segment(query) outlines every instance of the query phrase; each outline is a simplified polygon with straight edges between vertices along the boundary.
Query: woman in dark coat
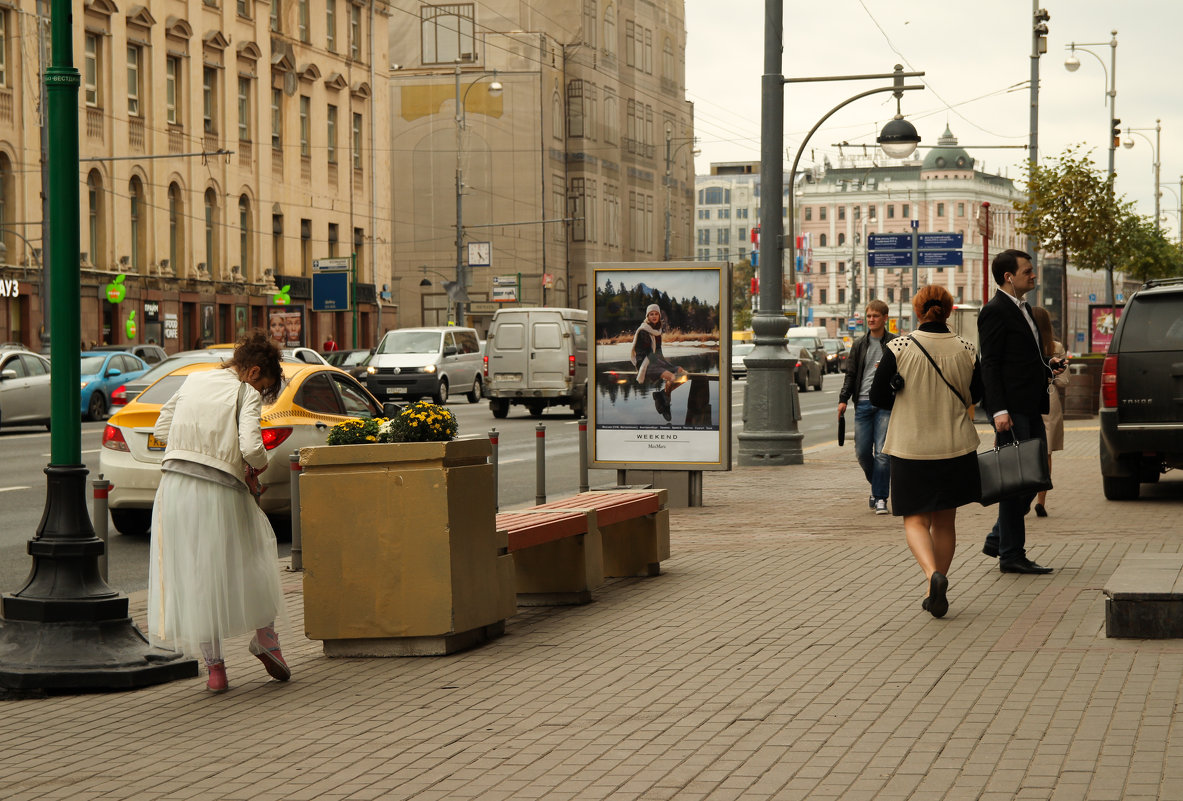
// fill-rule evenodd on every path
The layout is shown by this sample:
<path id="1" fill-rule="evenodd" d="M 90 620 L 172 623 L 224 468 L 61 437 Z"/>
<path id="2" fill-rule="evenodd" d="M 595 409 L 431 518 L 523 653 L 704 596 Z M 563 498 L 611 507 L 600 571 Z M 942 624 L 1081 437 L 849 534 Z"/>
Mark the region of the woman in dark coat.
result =
<path id="1" fill-rule="evenodd" d="M 662 333 L 669 328 L 658 304 L 650 304 L 646 310 L 646 319 L 638 328 L 635 334 L 630 355 L 631 361 L 637 368 L 637 381 L 641 384 L 660 381 L 664 386 L 653 394 L 656 409 L 667 422 L 671 420 L 670 396 L 674 388 L 686 381 L 687 375 L 685 370 L 668 362 L 662 354 Z"/>

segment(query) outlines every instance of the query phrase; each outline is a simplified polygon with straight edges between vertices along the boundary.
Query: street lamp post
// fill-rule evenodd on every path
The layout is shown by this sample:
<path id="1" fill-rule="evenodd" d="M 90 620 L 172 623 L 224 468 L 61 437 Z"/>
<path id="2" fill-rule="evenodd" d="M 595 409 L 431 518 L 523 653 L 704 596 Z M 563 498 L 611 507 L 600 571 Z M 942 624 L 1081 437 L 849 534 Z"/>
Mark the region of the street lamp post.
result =
<path id="1" fill-rule="evenodd" d="M 678 152 L 684 147 L 694 144 L 698 141 L 697 137 L 681 140 L 673 140 L 671 131 L 667 131 L 665 142 L 665 225 L 664 260 L 668 262 L 671 258 L 671 198 L 672 164 Z M 681 142 L 676 147 L 670 148 L 675 141 Z M 699 151 L 694 148 L 691 155 L 698 155 Z"/>
<path id="2" fill-rule="evenodd" d="M 486 77 L 493 77 L 488 93 L 493 96 L 499 96 L 502 90 L 502 84 L 496 79 L 497 71 L 484 72 L 474 79 L 461 94 L 462 61 L 457 60 L 455 67 L 455 104 L 456 150 L 455 194 L 456 206 L 456 266 L 457 296 L 455 300 L 455 324 L 465 326 L 464 308 L 467 298 L 468 277 L 465 270 L 463 210 L 463 195 L 462 134 L 466 126 L 466 103 L 468 92 Z"/>
<path id="3" fill-rule="evenodd" d="M 898 113 L 898 100 L 906 90 L 924 88 L 920 86 L 904 86 L 903 78 L 924 73 L 905 73 L 899 65 L 892 74 L 785 79 L 782 64 L 783 33 L 783 0 L 765 0 L 764 71 L 761 81 L 762 108 L 761 125 L 761 185 L 759 265 L 759 309 L 752 320 L 755 348 L 745 360 L 749 372 L 744 402 L 745 428 L 739 435 L 738 462 L 741 466 L 803 464 L 802 435 L 795 426 L 799 412 L 785 335 L 790 324 L 783 311 L 783 251 L 786 240 L 793 248 L 793 179 L 800 156 L 811 135 L 834 113 L 849 103 L 877 92 L 891 91 L 897 96 L 897 114 L 884 128 L 878 139 L 886 154 L 899 159 L 910 154 L 920 140 L 913 126 Z M 782 153 L 784 126 L 784 92 L 786 83 L 817 81 L 862 80 L 892 78 L 894 85 L 862 92 L 841 103 L 820 119 L 803 139 L 789 174 L 788 236 L 783 238 L 784 176 Z"/>
<path id="4" fill-rule="evenodd" d="M 1107 90 L 1106 95 L 1109 101 L 1109 136 L 1107 182 L 1110 200 L 1114 194 L 1115 152 L 1119 137 L 1118 127 L 1121 121 L 1116 117 L 1115 101 L 1116 97 L 1116 66 L 1117 30 L 1113 29 L 1110 42 L 1082 43 L 1073 42 L 1066 46 L 1071 51 L 1065 62 L 1065 68 L 1070 72 L 1075 72 L 1081 64 L 1075 55 L 1077 50 L 1088 53 L 1097 59 L 1106 75 Z M 1115 298 L 1112 257 L 1108 256 L 1106 265 L 1108 302 L 1112 310 Z M 1106 69 L 1104 60 L 1098 55 L 1087 47 L 1110 46 L 1110 66 Z"/>
<path id="5" fill-rule="evenodd" d="M 1169 185 L 1165 185 L 1160 188 L 1170 191 L 1176 202 L 1176 211 L 1179 216 L 1179 238 L 1183 241 L 1183 179 L 1181 179 L 1179 192 Z M 1165 220 L 1166 215 L 1165 213 L 1162 215 Z"/>
<path id="6" fill-rule="evenodd" d="M 1147 141 L 1152 147 L 1155 193 L 1154 199 L 1155 207 L 1154 215 L 1156 231 L 1161 231 L 1160 204 L 1161 195 L 1160 180 L 1161 126 L 1161 119 L 1156 119 L 1156 125 L 1154 129 L 1145 128 L 1137 129 L 1130 127 L 1126 129 L 1127 137 L 1123 142 L 1123 146 L 1127 149 L 1132 149 L 1135 145 L 1132 135 L 1136 134 Z M 1141 131 L 1155 130 L 1156 134 L 1154 142 Z"/>

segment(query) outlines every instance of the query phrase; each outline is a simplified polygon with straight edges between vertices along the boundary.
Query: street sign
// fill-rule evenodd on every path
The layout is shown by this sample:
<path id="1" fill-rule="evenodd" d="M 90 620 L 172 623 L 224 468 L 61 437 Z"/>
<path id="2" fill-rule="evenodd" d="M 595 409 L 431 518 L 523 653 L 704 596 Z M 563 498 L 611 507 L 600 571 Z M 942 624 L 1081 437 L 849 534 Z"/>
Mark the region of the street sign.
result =
<path id="1" fill-rule="evenodd" d="M 954 233 L 920 233 L 918 236 L 918 247 L 921 249 L 961 249 L 963 245 L 964 234 Z"/>
<path id="2" fill-rule="evenodd" d="M 470 301 L 468 307 L 469 314 L 493 314 L 497 309 L 499 304 L 489 301 Z"/>
<path id="3" fill-rule="evenodd" d="M 910 222 L 912 230 L 918 230 L 919 225 L 919 221 L 917 220 L 911 220 Z"/>
<path id="4" fill-rule="evenodd" d="M 351 257 L 335 257 L 329 258 L 313 259 L 313 272 L 338 271 L 348 271 L 351 266 Z"/>
<path id="5" fill-rule="evenodd" d="M 963 255 L 961 250 L 919 250 L 917 254 L 917 265 L 923 267 L 934 267 L 957 266 L 963 264 Z M 908 267 L 912 265 L 912 251 L 885 250 L 887 251 L 869 251 L 869 266 L 877 268 Z"/>
<path id="6" fill-rule="evenodd" d="M 853 331 L 857 329 L 857 324 L 855 320 L 849 319 L 847 325 L 848 330 Z"/>
<path id="7" fill-rule="evenodd" d="M 869 252 L 869 267 L 882 268 L 911 266 L 912 260 L 911 251 L 897 250 L 883 250 L 877 251 L 873 250 Z"/>
<path id="8" fill-rule="evenodd" d="M 1090 293 L 1088 297 L 1089 302 L 1094 304 L 1097 300 L 1097 295 L 1094 293 Z"/>
<path id="9" fill-rule="evenodd" d="M 350 309 L 349 273 L 345 271 L 323 271 L 312 274 L 312 310 L 326 312 L 342 311 Z"/>
<path id="10" fill-rule="evenodd" d="M 904 233 L 874 233 L 868 235 L 868 247 L 872 250 L 882 249 L 897 250 L 911 249 L 912 235 Z"/>

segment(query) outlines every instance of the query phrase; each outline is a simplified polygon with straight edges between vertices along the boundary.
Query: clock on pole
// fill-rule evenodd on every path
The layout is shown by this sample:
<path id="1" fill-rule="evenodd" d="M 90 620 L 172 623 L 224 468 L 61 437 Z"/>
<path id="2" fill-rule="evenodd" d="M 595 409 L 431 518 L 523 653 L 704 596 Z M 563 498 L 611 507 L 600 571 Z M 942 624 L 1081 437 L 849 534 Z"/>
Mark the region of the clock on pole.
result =
<path id="1" fill-rule="evenodd" d="M 489 242 L 468 242 L 468 262 L 469 266 L 480 266 L 487 267 L 491 265 L 491 246 Z"/>

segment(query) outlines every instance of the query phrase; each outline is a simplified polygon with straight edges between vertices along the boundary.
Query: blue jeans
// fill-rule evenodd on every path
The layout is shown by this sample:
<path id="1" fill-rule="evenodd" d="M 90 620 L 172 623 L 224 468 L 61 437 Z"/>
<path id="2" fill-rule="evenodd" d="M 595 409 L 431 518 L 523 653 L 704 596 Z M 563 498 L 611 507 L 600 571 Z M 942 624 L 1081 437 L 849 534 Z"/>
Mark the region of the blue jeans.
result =
<path id="1" fill-rule="evenodd" d="M 890 417 L 890 410 L 877 408 L 868 401 L 855 401 L 855 412 L 854 446 L 857 460 L 871 486 L 871 495 L 877 499 L 887 499 L 889 495 L 890 471 L 889 456 L 882 451 Z"/>
<path id="2" fill-rule="evenodd" d="M 1005 499 L 998 503 L 998 515 L 995 525 L 986 538 L 986 543 L 997 547 L 1000 561 L 1009 561 L 1025 557 L 1025 516 L 1028 512 L 1036 493 L 1028 495 Z M 1012 432 L 1017 440 L 1025 440 L 1037 437 L 1047 440 L 1042 416 L 1011 412 Z M 999 438 L 996 433 L 996 445 Z M 1004 439 L 1009 442 L 1009 436 Z"/>

